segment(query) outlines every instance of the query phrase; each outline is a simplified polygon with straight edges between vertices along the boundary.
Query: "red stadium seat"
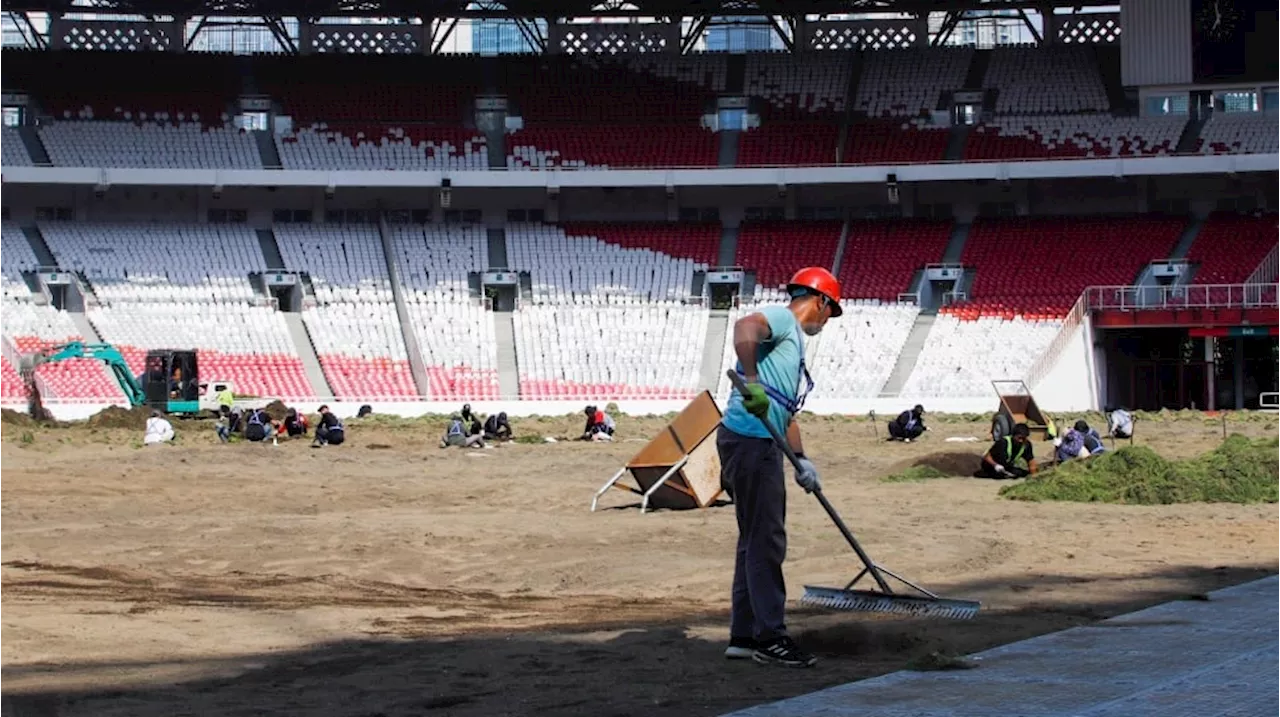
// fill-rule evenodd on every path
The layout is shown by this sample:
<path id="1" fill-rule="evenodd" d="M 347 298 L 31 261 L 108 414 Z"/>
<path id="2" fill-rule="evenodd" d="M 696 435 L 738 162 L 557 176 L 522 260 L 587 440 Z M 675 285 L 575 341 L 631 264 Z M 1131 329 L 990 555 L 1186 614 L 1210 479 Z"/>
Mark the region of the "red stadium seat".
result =
<path id="1" fill-rule="evenodd" d="M 839 275 L 844 295 L 851 298 L 871 298 L 894 302 L 900 293 L 908 291 L 915 272 L 928 264 L 941 261 L 950 237 L 952 223 L 945 221 L 921 220 L 881 220 L 856 222 L 851 225 L 842 259 Z"/>
<path id="2" fill-rule="evenodd" d="M 972 226 L 964 248 L 962 262 L 976 271 L 967 304 L 948 308 L 950 312 L 976 319 L 978 315 L 1033 318 L 1058 318 L 1065 314 L 1088 286 L 1131 285 L 1148 262 L 1168 258 L 1187 222 L 1181 218 L 1153 217 L 1091 217 L 1021 218 L 979 219 Z"/>
<path id="3" fill-rule="evenodd" d="M 715 166 L 719 160 L 717 136 L 700 126 L 700 117 L 714 106 L 715 93 L 703 82 L 675 78 L 608 60 L 586 62 L 570 56 L 549 56 L 536 59 L 514 58 L 503 63 L 505 88 L 510 101 L 524 121 L 524 128 L 508 137 L 508 164 L 510 168 L 576 166 L 640 167 L 653 166 Z"/>
<path id="4" fill-rule="evenodd" d="M 717 266 L 722 231 L 719 224 L 595 222 L 572 222 L 562 225 L 566 236 L 591 236 L 606 242 L 629 248 L 645 248 L 675 257 L 686 258 L 711 266 Z"/>
<path id="5" fill-rule="evenodd" d="M 1215 212 L 1202 226 L 1187 255 L 1187 260 L 1197 266 L 1192 282 L 1197 285 L 1242 283 L 1250 276 L 1269 251 L 1277 246 L 1277 214 L 1273 213 L 1258 217 L 1221 212 Z"/>
<path id="6" fill-rule="evenodd" d="M 756 272 L 756 285 L 765 288 L 782 287 L 798 269 L 808 266 L 832 267 L 842 225 L 838 222 L 793 222 L 777 221 L 744 223 L 739 234 L 735 263 Z"/>

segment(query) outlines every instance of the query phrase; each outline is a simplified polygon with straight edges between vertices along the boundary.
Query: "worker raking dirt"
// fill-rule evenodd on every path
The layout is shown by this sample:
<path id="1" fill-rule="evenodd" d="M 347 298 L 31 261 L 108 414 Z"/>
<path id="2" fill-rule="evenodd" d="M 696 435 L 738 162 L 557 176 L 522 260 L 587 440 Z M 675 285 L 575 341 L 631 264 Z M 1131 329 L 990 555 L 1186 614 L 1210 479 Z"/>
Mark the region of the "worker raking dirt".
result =
<path id="1" fill-rule="evenodd" d="M 730 644 L 724 655 L 730 659 L 750 658 L 762 663 L 801 667 L 813 666 L 817 658 L 801 650 L 787 633 L 784 614 L 786 596 L 782 568 L 786 550 L 784 458 L 762 421 L 770 421 L 785 432 L 788 443 L 800 460 L 795 479 L 808 492 L 820 486 L 817 470 L 805 456 L 798 426 L 793 420 L 814 384 L 805 366 L 804 338 L 819 334 L 829 319 L 841 315 L 839 281 L 826 269 L 811 267 L 798 271 L 788 284 L 789 306 L 767 306 L 738 320 L 733 327 L 737 372 L 745 383 L 745 391 L 732 391 L 717 438 L 722 483 L 731 489 L 739 531 L 732 591 Z"/>

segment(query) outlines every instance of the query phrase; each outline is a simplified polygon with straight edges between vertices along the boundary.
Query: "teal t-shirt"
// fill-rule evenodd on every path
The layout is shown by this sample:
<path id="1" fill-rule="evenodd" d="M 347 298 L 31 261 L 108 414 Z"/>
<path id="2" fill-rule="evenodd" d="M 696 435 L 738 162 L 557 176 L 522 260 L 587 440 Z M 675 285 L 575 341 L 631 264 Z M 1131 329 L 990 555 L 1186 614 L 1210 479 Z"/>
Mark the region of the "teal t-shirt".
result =
<path id="1" fill-rule="evenodd" d="M 772 335 L 757 348 L 757 369 L 759 381 L 792 400 L 796 400 L 800 387 L 804 351 L 803 334 L 793 313 L 786 306 L 768 306 L 759 311 L 768 322 Z M 737 434 L 750 437 L 768 438 L 770 434 L 760 420 L 746 411 L 740 394 L 735 388 L 731 393 L 722 421 L 725 427 Z M 779 401 L 771 399 L 769 419 L 784 434 L 791 421 L 791 414 Z M 737 362 L 734 369 L 742 371 L 741 363 Z"/>

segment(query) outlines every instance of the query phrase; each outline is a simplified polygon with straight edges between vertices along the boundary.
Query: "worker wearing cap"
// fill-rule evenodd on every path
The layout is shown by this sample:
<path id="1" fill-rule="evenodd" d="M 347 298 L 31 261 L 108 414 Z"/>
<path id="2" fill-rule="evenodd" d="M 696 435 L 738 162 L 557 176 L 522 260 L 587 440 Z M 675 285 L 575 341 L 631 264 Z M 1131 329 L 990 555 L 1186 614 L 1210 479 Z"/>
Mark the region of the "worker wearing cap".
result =
<path id="1" fill-rule="evenodd" d="M 888 423 L 889 440 L 897 440 L 909 442 L 917 438 L 928 429 L 923 420 L 924 410 L 923 405 L 917 404 L 911 409 L 900 414 L 897 419 Z"/>
<path id="2" fill-rule="evenodd" d="M 730 644 L 724 655 L 730 659 L 751 658 L 761 663 L 803 667 L 813 666 L 817 658 L 800 650 L 788 635 L 784 618 L 785 594 L 782 567 L 786 551 L 784 458 L 762 421 L 771 421 L 785 436 L 803 466 L 794 479 L 808 492 L 820 487 L 817 471 L 805 457 L 798 427 L 792 420 L 813 385 L 804 363 L 804 337 L 818 334 L 831 317 L 841 316 L 839 281 L 826 269 L 811 267 L 798 271 L 787 286 L 790 305 L 765 307 L 738 320 L 733 327 L 737 371 L 747 385 L 745 395 L 732 391 L 717 437 L 722 483 L 731 489 L 739 531 L 732 591 Z"/>

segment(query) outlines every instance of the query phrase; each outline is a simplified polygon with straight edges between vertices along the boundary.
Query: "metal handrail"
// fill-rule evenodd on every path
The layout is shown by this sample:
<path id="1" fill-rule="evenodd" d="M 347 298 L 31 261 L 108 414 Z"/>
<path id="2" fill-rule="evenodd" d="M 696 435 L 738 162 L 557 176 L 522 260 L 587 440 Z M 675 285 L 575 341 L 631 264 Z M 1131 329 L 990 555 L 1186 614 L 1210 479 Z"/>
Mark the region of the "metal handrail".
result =
<path id="1" fill-rule="evenodd" d="M 1275 285 L 1280 275 L 1280 244 L 1276 244 L 1272 248 L 1246 280 L 1245 284 L 1260 284 Z"/>
<path id="2" fill-rule="evenodd" d="M 906 160 L 892 163 L 895 167 L 910 166 L 1018 164 L 1036 162 L 1109 161 L 1133 162 L 1146 159 L 1197 158 L 1208 156 L 1226 156 L 1239 157 L 1260 155 L 1264 153 L 1249 153 L 1238 155 L 1206 155 L 1199 152 L 1171 153 L 1162 154 L 1148 154 L 1124 156 L 1094 157 L 1067 157 L 1063 156 L 952 160 Z M 847 161 L 842 163 L 828 162 L 807 162 L 803 164 L 752 163 L 735 165 L 732 169 L 788 169 L 882 167 L 887 165 L 882 161 Z M 714 165 L 640 165 L 636 166 L 611 164 L 607 171 L 703 170 L 724 169 Z M 536 167 L 528 166 L 516 167 L 496 166 L 487 170 L 495 172 L 544 172 L 603 171 L 596 167 Z"/>
<path id="3" fill-rule="evenodd" d="M 1208 284 L 1202 285 L 1146 286 L 1090 286 L 1084 293 L 1088 310 L 1118 310 L 1123 311 L 1165 309 L 1207 308 L 1263 308 L 1280 306 L 1277 300 L 1277 287 L 1273 284 Z"/>
<path id="4" fill-rule="evenodd" d="M 21 353 L 12 339 L 8 336 L 0 336 L 0 354 L 15 369 L 21 370 Z"/>
<path id="5" fill-rule="evenodd" d="M 587 402 L 596 403 L 626 401 L 688 401 L 696 397 L 700 391 L 690 389 L 686 391 L 678 391 L 648 395 L 626 395 L 617 393 L 603 392 L 579 396 L 531 396 L 527 395 L 499 396 L 468 395 L 460 394 L 448 396 L 418 396 L 414 395 L 380 396 L 376 395 L 332 397 L 271 395 L 260 398 L 282 401 L 287 404 L 313 405 L 318 406 L 325 403 L 451 403 L 486 403 L 519 401 L 544 403 L 559 402 Z M 117 401 L 101 398 L 49 396 L 46 391 L 42 391 L 42 402 L 48 405 L 88 405 L 118 403 L 126 402 L 122 395 Z"/>
<path id="6" fill-rule="evenodd" d="M 1077 300 L 1064 319 L 1057 333 L 1046 348 L 1028 369 L 1026 383 L 1032 388 L 1036 387 L 1048 374 L 1057 363 L 1077 328 L 1081 325 L 1088 309 L 1087 292 L 1084 292 Z"/>

